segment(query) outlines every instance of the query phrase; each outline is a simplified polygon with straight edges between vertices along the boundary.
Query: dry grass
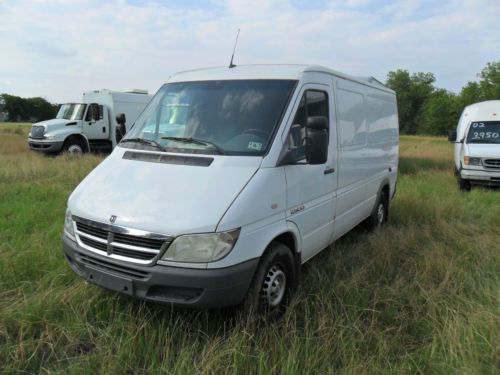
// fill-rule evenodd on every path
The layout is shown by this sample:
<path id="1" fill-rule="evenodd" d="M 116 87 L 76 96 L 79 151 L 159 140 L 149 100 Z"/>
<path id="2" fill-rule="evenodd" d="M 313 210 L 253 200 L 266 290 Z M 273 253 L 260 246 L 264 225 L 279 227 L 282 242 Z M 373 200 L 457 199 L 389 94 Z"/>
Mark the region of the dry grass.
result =
<path id="1" fill-rule="evenodd" d="M 235 311 L 183 311 L 139 302 L 87 284 L 73 274 L 63 259 L 60 238 L 66 199 L 73 188 L 102 158 L 90 154 L 82 158 L 46 157 L 29 152 L 26 147 L 26 127 L 21 135 L 8 130 L 12 126 L 0 126 L 0 373 L 127 373 L 222 374 L 226 373 L 287 374 L 320 373 L 370 374 L 374 373 L 467 374 L 495 374 L 499 368 L 500 296 L 500 192 L 476 188 L 469 194 L 459 193 L 451 171 L 451 146 L 441 138 L 402 137 L 400 178 L 389 225 L 380 232 L 369 234 L 356 230 L 337 242 L 334 248 L 323 252 L 304 267 L 301 288 L 287 314 L 278 324 L 255 326 Z"/>

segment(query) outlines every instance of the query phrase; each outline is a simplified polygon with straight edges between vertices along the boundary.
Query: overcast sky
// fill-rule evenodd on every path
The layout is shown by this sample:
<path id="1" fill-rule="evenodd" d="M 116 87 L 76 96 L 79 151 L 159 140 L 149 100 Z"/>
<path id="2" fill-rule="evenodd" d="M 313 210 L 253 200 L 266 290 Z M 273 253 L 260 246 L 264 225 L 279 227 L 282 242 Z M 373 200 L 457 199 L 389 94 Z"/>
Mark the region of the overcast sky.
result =
<path id="1" fill-rule="evenodd" d="M 126 0 L 96 1 L 0 0 L 0 91 L 25 97 L 42 96 L 53 102 L 79 101 L 84 91 L 102 88 L 122 90 L 140 88 L 155 92 L 172 73 L 187 69 L 228 64 L 237 29 L 241 29 L 235 64 L 270 63 L 296 63 L 319 64 L 353 75 L 372 75 L 384 82 L 388 72 L 397 68 L 436 73 L 436 85 L 456 92 L 468 81 L 475 80 L 477 74 L 488 62 L 500 60 L 500 0 L 332 0 L 202 1 L 183 0 L 166 1 Z"/>

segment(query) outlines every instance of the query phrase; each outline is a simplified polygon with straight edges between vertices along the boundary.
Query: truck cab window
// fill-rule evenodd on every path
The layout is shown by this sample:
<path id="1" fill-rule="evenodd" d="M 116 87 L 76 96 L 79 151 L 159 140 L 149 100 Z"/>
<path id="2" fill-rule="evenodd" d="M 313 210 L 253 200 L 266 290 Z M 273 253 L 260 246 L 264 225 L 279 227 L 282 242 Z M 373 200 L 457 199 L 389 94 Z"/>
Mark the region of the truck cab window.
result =
<path id="1" fill-rule="evenodd" d="M 101 105 L 96 104 L 93 104 L 89 105 L 86 113 L 85 120 L 86 121 L 90 122 L 91 121 L 97 121 L 103 118 L 103 106 Z"/>
<path id="2" fill-rule="evenodd" d="M 328 118 L 328 97 L 326 93 L 322 91 L 308 90 L 304 92 L 302 97 L 293 122 L 290 131 L 288 139 L 288 147 L 291 149 L 296 149 L 297 161 L 305 160 L 305 145 L 307 134 L 306 123 L 307 125 L 307 118 L 311 116 L 324 116 Z"/>

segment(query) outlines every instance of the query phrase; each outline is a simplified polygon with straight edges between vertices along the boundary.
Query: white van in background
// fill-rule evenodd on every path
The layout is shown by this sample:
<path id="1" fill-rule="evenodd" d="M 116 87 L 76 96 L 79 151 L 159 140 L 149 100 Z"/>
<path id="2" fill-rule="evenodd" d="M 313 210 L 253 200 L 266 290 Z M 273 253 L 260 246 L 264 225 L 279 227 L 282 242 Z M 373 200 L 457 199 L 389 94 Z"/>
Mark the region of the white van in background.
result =
<path id="1" fill-rule="evenodd" d="M 116 117 L 121 113 L 120 121 L 125 121 L 127 129 L 131 127 L 137 117 L 142 111 L 152 96 L 143 90 L 135 90 L 128 92 L 120 92 L 104 89 L 84 92 L 82 103 L 66 103 L 61 106 L 55 119 L 48 120 L 33 124 L 28 140 L 29 147 L 33 150 L 49 153 L 57 153 L 63 150 L 72 153 L 78 153 L 94 151 L 110 152 L 125 131 L 117 131 Z"/>
<path id="2" fill-rule="evenodd" d="M 64 228 L 63 245 L 65 256 L 73 270 L 84 279 L 106 288 L 149 301 L 193 307 L 221 307 L 243 303 L 266 314 L 281 314 L 297 285 L 300 266 L 364 220 L 372 228 L 380 226 L 387 220 L 390 201 L 396 189 L 399 144 L 396 94 L 372 78 L 356 78 L 319 66 L 285 65 L 263 65 L 196 70 L 176 74 L 160 89 L 137 120 L 134 127 L 108 157 L 82 181 L 69 198 Z"/>
<path id="3" fill-rule="evenodd" d="M 459 120 L 458 125 L 456 130 L 450 133 L 448 140 L 455 143 L 454 155 L 455 169 L 460 189 L 466 191 L 470 190 L 472 185 L 496 186 L 500 186 L 500 100 L 491 100 L 470 105 L 465 108 Z"/>

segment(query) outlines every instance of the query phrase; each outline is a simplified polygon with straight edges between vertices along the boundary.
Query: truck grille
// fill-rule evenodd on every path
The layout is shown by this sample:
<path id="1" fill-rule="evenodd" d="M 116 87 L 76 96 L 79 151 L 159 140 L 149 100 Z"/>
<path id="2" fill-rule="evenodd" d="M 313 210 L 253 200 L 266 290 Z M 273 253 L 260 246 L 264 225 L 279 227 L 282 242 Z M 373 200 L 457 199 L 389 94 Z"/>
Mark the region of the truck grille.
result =
<path id="1" fill-rule="evenodd" d="M 111 258 L 118 259 L 141 264 L 149 264 L 156 260 L 159 255 L 165 250 L 172 241 L 172 237 L 136 230 L 104 224 L 72 216 L 76 224 L 76 233 L 77 240 L 82 247 L 88 250 Z"/>
<path id="2" fill-rule="evenodd" d="M 31 138 L 37 138 L 41 139 L 44 138 L 44 133 L 45 129 L 44 126 L 32 126 L 30 136 L 31 134 Z"/>
<path id="3" fill-rule="evenodd" d="M 482 161 L 484 162 L 483 163 L 486 168 L 493 168 L 500 169 L 500 159 L 486 159 Z"/>

